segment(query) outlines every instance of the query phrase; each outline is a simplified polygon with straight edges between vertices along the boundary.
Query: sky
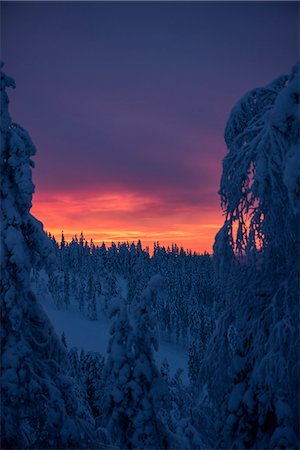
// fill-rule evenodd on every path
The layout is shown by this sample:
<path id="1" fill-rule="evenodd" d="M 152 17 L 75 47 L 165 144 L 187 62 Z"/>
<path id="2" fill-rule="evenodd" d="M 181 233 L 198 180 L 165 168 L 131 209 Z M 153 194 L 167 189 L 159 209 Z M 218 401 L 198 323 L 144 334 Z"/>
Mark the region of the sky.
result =
<path id="1" fill-rule="evenodd" d="M 95 242 L 141 241 L 152 248 L 154 240 L 169 246 L 172 242 L 198 252 L 211 251 L 215 235 L 224 220 L 218 195 L 223 159 L 227 150 L 222 136 L 230 113 L 236 101 L 248 90 L 266 84 L 281 74 L 288 73 L 299 57 L 299 2 L 24 2 L 1 2 L 1 58 L 5 61 L 5 72 L 15 79 L 17 88 L 9 92 L 12 119 L 28 130 L 37 149 L 33 178 L 35 185 L 32 213 L 43 222 L 45 229 L 60 238 L 62 229 L 67 239 L 82 231 L 87 239 L 93 238 Z"/>

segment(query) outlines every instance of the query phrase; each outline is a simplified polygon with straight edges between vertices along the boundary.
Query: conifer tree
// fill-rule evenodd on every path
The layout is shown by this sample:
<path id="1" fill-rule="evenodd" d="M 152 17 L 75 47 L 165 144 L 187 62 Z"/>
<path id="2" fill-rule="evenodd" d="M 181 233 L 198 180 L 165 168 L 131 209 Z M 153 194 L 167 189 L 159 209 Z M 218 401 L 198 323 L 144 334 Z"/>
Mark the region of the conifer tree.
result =
<path id="1" fill-rule="evenodd" d="M 1 240 L 2 343 L 1 348 L 1 420 L 2 424 L 1 437 L 2 448 L 63 448 L 88 446 L 93 436 L 93 421 L 90 410 L 82 393 L 72 378 L 67 376 L 68 362 L 66 351 L 44 312 L 38 303 L 30 287 L 30 272 L 39 259 L 50 260 L 50 246 L 42 228 L 42 224 L 30 214 L 31 203 L 34 186 L 31 180 L 31 169 L 34 165 L 31 158 L 35 153 L 35 149 L 27 132 L 17 124 L 13 123 L 8 112 L 8 99 L 6 88 L 15 86 L 15 82 L 1 71 L 0 79 L 1 113 Z"/>
<path id="2" fill-rule="evenodd" d="M 209 371 L 206 375 L 211 384 L 211 396 L 215 399 L 217 411 L 221 411 L 220 422 L 220 446 L 234 448 L 293 448 L 298 446 L 299 402 L 299 317 L 298 311 L 299 219 L 299 137 L 300 133 L 299 108 L 299 63 L 289 75 L 280 77 L 265 87 L 251 90 L 234 106 L 225 131 L 225 139 L 229 152 L 224 160 L 220 190 L 222 205 L 226 214 L 225 224 L 216 237 L 214 249 L 216 266 L 225 302 L 224 311 L 219 320 L 209 348 L 207 360 Z M 218 376 L 221 365 L 230 366 L 222 380 Z M 236 335 L 234 346 L 229 338 L 229 329 Z"/>
<path id="3" fill-rule="evenodd" d="M 91 270 L 89 275 L 88 282 L 88 316 L 89 320 L 97 320 L 97 315 L 96 294 L 96 288 L 92 271 Z"/>
<path id="4" fill-rule="evenodd" d="M 64 275 L 64 301 L 66 309 L 68 309 L 70 304 L 70 282 L 69 271 L 66 269 L 65 268 Z"/>
<path id="5" fill-rule="evenodd" d="M 65 333 L 63 332 L 61 336 L 61 339 L 62 343 L 67 350 L 67 343 Z"/>
<path id="6" fill-rule="evenodd" d="M 121 305 L 119 299 L 114 299 L 111 304 L 109 312 L 112 323 L 110 331 L 111 337 L 108 347 L 108 355 L 104 370 L 104 377 L 106 381 L 104 399 L 101 403 L 103 404 L 102 423 L 107 429 L 112 442 L 124 448 L 131 448 L 131 437 L 134 425 L 132 419 L 134 412 L 135 403 L 134 398 L 135 393 L 134 389 L 132 369 L 134 364 L 133 345 L 133 334 L 125 305 Z"/>
<path id="7" fill-rule="evenodd" d="M 156 296 L 157 290 L 161 288 L 162 279 L 158 276 L 153 276 L 149 282 L 147 287 L 143 292 L 135 311 L 134 350 L 133 383 L 134 389 L 135 412 L 132 418 L 133 426 L 132 435 L 130 439 L 131 448 L 168 448 L 170 440 L 170 436 L 169 432 L 164 425 L 159 414 L 163 402 L 168 402 L 168 394 L 167 387 L 159 373 L 154 361 L 153 349 L 157 350 L 158 346 L 156 322 L 153 313 L 153 303 Z"/>
<path id="8" fill-rule="evenodd" d="M 94 352 L 87 352 L 81 362 L 80 369 L 80 374 L 85 390 L 87 397 L 88 402 L 92 411 L 94 417 L 98 418 L 103 408 L 102 400 L 103 396 L 103 391 L 104 379 L 103 374 L 104 360 L 100 353 Z"/>

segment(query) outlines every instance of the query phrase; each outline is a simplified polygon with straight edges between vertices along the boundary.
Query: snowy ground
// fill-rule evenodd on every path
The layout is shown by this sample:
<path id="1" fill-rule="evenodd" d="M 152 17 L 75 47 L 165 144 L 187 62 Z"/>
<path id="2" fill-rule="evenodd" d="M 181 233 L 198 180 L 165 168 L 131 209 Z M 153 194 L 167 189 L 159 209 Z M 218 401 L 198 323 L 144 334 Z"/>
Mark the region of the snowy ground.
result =
<path id="1" fill-rule="evenodd" d="M 69 349 L 76 346 L 79 350 L 83 349 L 87 351 L 98 351 L 105 357 L 109 337 L 110 321 L 101 312 L 99 305 L 97 305 L 98 315 L 99 319 L 95 321 L 91 321 L 85 318 L 78 310 L 78 306 L 71 303 L 69 310 L 57 310 L 50 295 L 39 291 L 37 295 L 55 329 L 59 336 L 64 332 Z M 182 378 L 183 382 L 188 383 L 187 361 L 188 359 L 187 350 L 181 346 L 165 341 L 160 342 L 159 350 L 155 354 L 158 368 L 165 357 L 169 362 L 171 374 L 174 375 L 177 369 L 182 368 L 183 370 Z"/>

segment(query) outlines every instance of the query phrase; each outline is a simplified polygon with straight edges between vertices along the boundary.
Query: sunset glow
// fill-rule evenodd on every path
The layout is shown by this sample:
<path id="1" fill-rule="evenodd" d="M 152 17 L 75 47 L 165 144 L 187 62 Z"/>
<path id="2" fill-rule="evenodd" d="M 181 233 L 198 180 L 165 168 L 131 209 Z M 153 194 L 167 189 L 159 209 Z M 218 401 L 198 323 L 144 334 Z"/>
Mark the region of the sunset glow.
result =
<path id="1" fill-rule="evenodd" d="M 272 14 L 266 2 L 30 2 L 30 7 L 22 2 L 4 2 L 2 10 L 3 24 L 3 60 L 8 74 L 13 74 L 18 89 L 10 91 L 10 112 L 15 121 L 28 130 L 37 149 L 33 179 L 36 189 L 33 199 L 32 212 L 59 241 L 63 229 L 66 239 L 81 233 L 97 242 L 140 241 L 151 249 L 155 240 L 166 246 L 175 243 L 198 252 L 211 251 L 216 233 L 224 222 L 218 193 L 223 161 L 227 151 L 223 135 L 231 109 L 241 95 L 256 86 L 262 86 L 281 73 L 287 73 L 296 59 L 298 19 L 291 9 L 278 2 L 272 3 Z M 280 19 L 284 25 L 279 29 L 273 25 Z M 287 51 L 286 39 L 290 43 Z"/>
<path id="2" fill-rule="evenodd" d="M 152 197 L 143 197 L 130 192 L 126 193 L 114 193 L 103 195 L 92 194 L 76 195 L 69 194 L 57 197 L 47 194 L 35 194 L 32 213 L 42 221 L 46 230 L 52 234 L 60 241 L 62 230 L 68 242 L 75 234 L 79 235 L 82 231 L 87 240 L 93 239 L 94 243 L 104 243 L 131 241 L 141 240 L 143 245 L 148 247 L 152 251 L 154 241 L 159 241 L 161 245 L 167 246 L 176 242 L 179 246 L 199 252 L 211 252 L 215 234 L 222 224 L 222 217 L 220 213 L 209 207 L 199 210 L 199 206 L 192 208 L 181 205 L 174 206 L 163 203 L 162 199 Z"/>

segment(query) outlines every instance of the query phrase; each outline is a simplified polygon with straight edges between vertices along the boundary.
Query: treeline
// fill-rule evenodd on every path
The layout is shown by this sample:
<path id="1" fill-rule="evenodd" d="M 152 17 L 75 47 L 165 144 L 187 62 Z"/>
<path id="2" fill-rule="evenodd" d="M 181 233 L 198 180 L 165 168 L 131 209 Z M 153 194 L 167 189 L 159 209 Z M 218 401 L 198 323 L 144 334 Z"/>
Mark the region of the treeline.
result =
<path id="1" fill-rule="evenodd" d="M 179 249 L 176 244 L 167 249 L 155 242 L 153 255 L 150 256 L 148 249 L 142 247 L 141 242 L 112 244 L 108 249 L 104 244 L 98 246 L 92 242 L 87 242 L 82 233 L 79 239 L 75 236 L 70 243 L 66 242 L 63 234 L 59 244 L 53 236 L 48 235 L 53 247 L 55 262 L 49 276 L 48 287 L 56 304 L 59 309 L 69 309 L 71 298 L 86 319 L 97 320 L 97 305 L 101 306 L 101 312 L 107 314 L 112 300 L 117 297 L 122 299 L 130 311 L 138 302 L 151 277 L 159 274 L 164 280 L 160 288 L 154 305 L 160 336 L 172 341 L 183 344 L 189 349 L 189 371 L 191 380 L 195 380 L 209 339 L 213 331 L 219 307 L 212 258 L 208 253 L 201 255 Z"/>

